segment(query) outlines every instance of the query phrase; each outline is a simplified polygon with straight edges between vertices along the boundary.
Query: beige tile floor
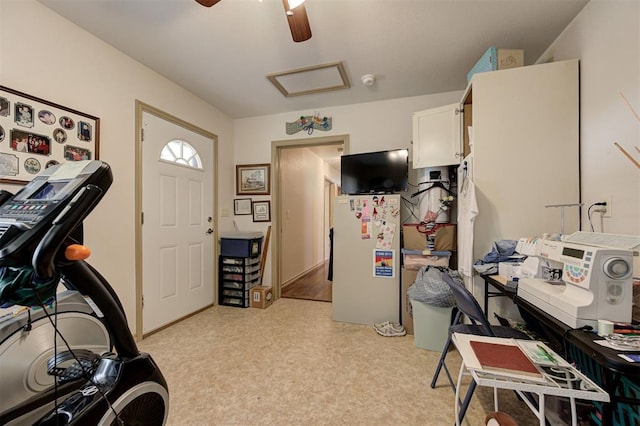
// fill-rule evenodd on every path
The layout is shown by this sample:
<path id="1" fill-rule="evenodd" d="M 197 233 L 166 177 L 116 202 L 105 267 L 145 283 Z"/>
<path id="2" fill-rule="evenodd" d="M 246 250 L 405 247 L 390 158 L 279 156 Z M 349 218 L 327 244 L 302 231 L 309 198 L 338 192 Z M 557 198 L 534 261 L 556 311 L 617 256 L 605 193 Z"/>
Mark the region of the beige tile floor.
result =
<path id="1" fill-rule="evenodd" d="M 264 310 L 216 306 L 150 336 L 139 343 L 140 350 L 151 353 L 169 383 L 170 403 L 168 425 L 454 425 L 453 393 L 442 376 L 436 389 L 431 389 L 429 384 L 440 353 L 414 347 L 413 336 L 383 337 L 376 334 L 372 327 L 332 321 L 331 303 L 279 298 L 271 307 Z M 464 425 L 483 425 L 486 413 L 493 410 L 492 389 L 478 388 L 465 419 Z M 521 426 L 539 424 L 523 402 L 517 401 L 512 392 L 500 391 L 500 409 L 514 416 Z M 455 372 L 460 364 L 458 354 L 454 351 L 448 355 Z"/>

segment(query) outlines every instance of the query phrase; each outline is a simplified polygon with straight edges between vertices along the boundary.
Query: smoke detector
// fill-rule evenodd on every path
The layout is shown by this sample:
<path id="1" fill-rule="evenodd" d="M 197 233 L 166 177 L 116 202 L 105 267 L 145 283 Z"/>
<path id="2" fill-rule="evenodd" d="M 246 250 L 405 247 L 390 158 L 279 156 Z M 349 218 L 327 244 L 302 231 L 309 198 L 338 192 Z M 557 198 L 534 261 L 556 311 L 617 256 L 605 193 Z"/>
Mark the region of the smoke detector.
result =
<path id="1" fill-rule="evenodd" d="M 366 74 L 361 77 L 362 83 L 366 86 L 372 86 L 375 82 L 375 76 L 371 74 Z"/>

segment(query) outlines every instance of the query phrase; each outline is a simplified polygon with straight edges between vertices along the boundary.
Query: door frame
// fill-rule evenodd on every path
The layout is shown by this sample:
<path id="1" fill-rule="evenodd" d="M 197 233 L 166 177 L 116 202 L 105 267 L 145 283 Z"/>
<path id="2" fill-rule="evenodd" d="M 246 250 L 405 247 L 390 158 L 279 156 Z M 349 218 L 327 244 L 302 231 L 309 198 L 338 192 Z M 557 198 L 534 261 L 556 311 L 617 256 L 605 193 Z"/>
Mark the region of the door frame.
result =
<path id="1" fill-rule="evenodd" d="M 216 236 L 218 228 L 218 216 L 217 212 L 218 200 L 218 136 L 177 117 L 136 99 L 135 104 L 135 265 L 136 305 L 135 309 L 136 315 L 136 325 L 135 336 L 138 341 L 143 340 L 143 285 L 142 262 L 142 161 L 143 150 L 142 145 L 142 119 L 143 113 L 148 113 L 212 140 L 213 144 L 213 189 L 213 220 L 212 227 Z M 218 245 L 214 242 L 211 261 L 213 265 L 213 304 L 217 304 L 217 292 L 218 284 L 217 263 Z M 165 328 L 174 323 L 170 323 L 161 328 Z"/>
<path id="2" fill-rule="evenodd" d="M 325 181 L 328 185 L 328 198 L 325 207 L 325 222 L 328 226 L 328 229 L 325 229 L 325 235 L 329 235 L 330 230 L 333 226 L 333 218 L 334 206 L 336 201 L 338 186 L 337 184 L 325 178 Z M 327 260 L 330 256 L 330 241 L 329 244 L 325 244 L 325 253 Z M 326 252 L 327 246 L 329 246 L 329 253 Z"/>
<path id="3" fill-rule="evenodd" d="M 281 265 L 282 261 L 280 248 L 282 245 L 282 232 L 281 228 L 282 218 L 282 210 L 280 193 L 282 185 L 280 167 L 281 150 L 288 148 L 301 148 L 321 145 L 342 144 L 343 148 L 343 154 L 348 154 L 350 151 L 348 134 L 337 135 L 302 139 L 292 139 L 272 141 L 271 148 L 271 154 L 272 162 L 271 166 L 272 174 L 272 201 L 275 213 L 272 219 L 272 224 L 274 231 L 272 240 L 271 278 L 272 292 L 275 300 L 281 297 Z"/>

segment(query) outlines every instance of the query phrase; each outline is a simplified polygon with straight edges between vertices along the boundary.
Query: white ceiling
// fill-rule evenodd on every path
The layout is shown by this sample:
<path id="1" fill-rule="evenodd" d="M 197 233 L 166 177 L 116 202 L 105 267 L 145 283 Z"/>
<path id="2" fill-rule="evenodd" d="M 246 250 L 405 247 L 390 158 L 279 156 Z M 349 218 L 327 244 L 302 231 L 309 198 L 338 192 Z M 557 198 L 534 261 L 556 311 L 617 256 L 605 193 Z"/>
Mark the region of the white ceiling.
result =
<path id="1" fill-rule="evenodd" d="M 234 118 L 239 118 L 302 110 L 311 114 L 333 106 L 461 90 L 466 87 L 466 74 L 489 46 L 525 49 L 525 63 L 532 65 L 589 0 L 309 0 L 305 3 L 313 36 L 306 42 L 296 43 L 292 41 L 281 0 L 223 0 L 212 8 L 201 7 L 195 0 L 38 0 L 43 4 L 140 62 L 202 98 Z M 351 84 L 350 88 L 326 93 L 286 98 L 265 78 L 268 74 L 342 60 Z M 373 73 L 377 82 L 368 88 L 361 83 L 361 76 Z"/>

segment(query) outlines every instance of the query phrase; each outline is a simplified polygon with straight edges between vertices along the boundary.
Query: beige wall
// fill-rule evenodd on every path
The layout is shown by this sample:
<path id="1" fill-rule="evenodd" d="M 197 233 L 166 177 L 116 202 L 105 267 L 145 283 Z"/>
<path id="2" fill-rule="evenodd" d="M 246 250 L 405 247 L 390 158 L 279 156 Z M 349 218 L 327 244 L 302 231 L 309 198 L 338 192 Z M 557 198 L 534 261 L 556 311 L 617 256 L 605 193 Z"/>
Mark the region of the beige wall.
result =
<path id="1" fill-rule="evenodd" d="M 640 155 L 633 147 L 640 147 L 640 124 L 619 93 L 624 93 L 636 112 L 640 113 L 640 2 L 633 0 L 592 0 L 541 57 L 539 62 L 575 58 L 580 59 L 580 119 L 582 200 L 585 205 L 583 212 L 583 230 L 591 230 L 586 215 L 587 207 L 596 202 L 612 199 L 611 218 L 604 218 L 601 225 L 599 213 L 594 215 L 594 230 L 622 234 L 640 234 L 640 171 L 612 143 L 617 141 L 640 161 Z M 634 276 L 640 276 L 640 257 L 635 257 Z"/>
<path id="2" fill-rule="evenodd" d="M 297 140 L 339 135 L 349 135 L 349 153 L 355 153 L 411 147 L 412 135 L 412 113 L 418 111 L 460 101 L 462 91 L 446 93 L 335 107 L 319 111 L 300 111 L 235 120 L 235 164 L 247 164 L 271 162 L 271 141 Z M 285 123 L 295 121 L 300 115 L 309 115 L 315 113 L 332 118 L 332 130 L 327 132 L 316 131 L 311 135 L 301 132 L 291 135 L 285 133 Z M 235 220 L 242 231 L 264 231 L 264 224 L 253 224 L 249 216 L 236 216 Z M 267 265 L 264 278 L 265 285 L 271 285 L 272 249 L 267 256 Z M 415 183 L 415 174 L 410 171 L 410 178 Z M 337 174 L 334 170 L 332 174 L 336 179 Z"/>
<path id="3" fill-rule="evenodd" d="M 116 50 L 33 0 L 1 0 L 0 5 L 0 84 L 100 118 L 100 158 L 113 166 L 114 183 L 101 203 L 86 221 L 84 242 L 92 248 L 93 254 L 89 260 L 111 283 L 122 300 L 131 328 L 135 330 L 135 201 L 135 100 L 138 99 L 213 133 L 219 136 L 219 189 L 221 202 L 230 208 L 233 188 L 232 154 L 233 144 L 233 121 L 217 109 Z M 230 227 L 230 219 L 221 219 L 220 226 Z M 11 188 L 5 185 L 6 190 L 17 191 L 16 187 Z"/>

